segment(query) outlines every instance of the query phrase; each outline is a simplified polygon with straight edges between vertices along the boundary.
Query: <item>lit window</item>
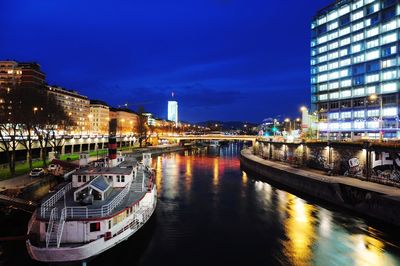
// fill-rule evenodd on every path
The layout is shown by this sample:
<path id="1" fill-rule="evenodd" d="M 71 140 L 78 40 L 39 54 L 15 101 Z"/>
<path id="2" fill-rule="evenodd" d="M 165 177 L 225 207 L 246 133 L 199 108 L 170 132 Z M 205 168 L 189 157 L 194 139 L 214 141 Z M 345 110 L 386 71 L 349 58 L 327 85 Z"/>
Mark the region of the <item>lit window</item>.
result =
<path id="1" fill-rule="evenodd" d="M 339 67 L 339 63 L 336 61 L 337 62 L 333 62 L 328 65 L 329 70 L 335 69 Z"/>
<path id="2" fill-rule="evenodd" d="M 355 42 L 360 41 L 364 39 L 364 33 L 362 32 L 353 36 L 353 42 Z"/>
<path id="3" fill-rule="evenodd" d="M 365 127 L 365 122 L 363 121 L 354 121 L 354 128 L 357 129 L 364 129 Z"/>
<path id="4" fill-rule="evenodd" d="M 324 75 L 319 75 L 317 79 L 318 79 L 318 82 L 322 82 L 327 81 L 328 76 L 326 75 L 328 74 L 322 74 Z"/>
<path id="5" fill-rule="evenodd" d="M 382 37 L 382 45 L 385 44 L 392 42 L 397 41 L 397 33 L 391 33 L 393 34 L 389 34 Z"/>
<path id="6" fill-rule="evenodd" d="M 338 33 L 339 32 L 335 31 L 333 32 L 328 35 L 328 39 L 331 40 L 332 40 L 338 37 Z"/>
<path id="7" fill-rule="evenodd" d="M 365 89 L 363 88 L 358 88 L 353 90 L 355 91 L 353 92 L 354 96 L 363 96 L 365 93 Z"/>
<path id="8" fill-rule="evenodd" d="M 363 0 L 358 0 L 360 1 L 354 2 L 352 8 L 353 6 L 353 10 L 357 9 L 363 6 Z"/>
<path id="9" fill-rule="evenodd" d="M 325 45 L 326 46 L 322 46 L 318 48 L 318 52 L 321 53 L 328 51 L 327 50 L 327 46 Z"/>
<path id="10" fill-rule="evenodd" d="M 330 44 L 329 45 L 329 49 L 332 50 L 338 48 L 339 44 L 337 41 L 335 42 L 334 42 Z"/>
<path id="11" fill-rule="evenodd" d="M 371 75 L 367 75 L 366 78 L 366 83 L 370 83 L 379 81 L 379 74 L 373 74 Z"/>
<path id="12" fill-rule="evenodd" d="M 348 5 L 341 7 L 339 10 L 339 16 L 345 15 L 346 14 L 350 12 L 350 5 Z"/>
<path id="13" fill-rule="evenodd" d="M 366 36 L 367 34 L 368 39 L 370 37 L 376 36 L 375 35 L 379 34 L 379 27 L 375 27 L 373 28 L 372 28 L 368 30 Z"/>
<path id="14" fill-rule="evenodd" d="M 378 38 L 367 42 L 366 47 L 367 45 L 367 49 L 373 48 L 379 46 L 379 40 Z"/>
<path id="15" fill-rule="evenodd" d="M 318 61 L 319 63 L 327 61 L 327 55 L 322 55 L 324 56 L 320 56 L 318 59 Z M 379 56 L 379 51 L 378 54 Z"/>
<path id="16" fill-rule="evenodd" d="M 394 20 L 390 22 L 382 25 L 382 32 L 384 32 L 396 29 L 397 25 L 397 22 L 398 21 Z"/>
<path id="17" fill-rule="evenodd" d="M 397 91 L 397 83 L 395 82 L 391 83 L 389 83 L 383 84 L 381 88 L 382 92 L 388 93 L 389 92 L 393 92 Z"/>
<path id="18" fill-rule="evenodd" d="M 337 11 L 333 11 L 329 13 L 327 17 L 327 20 L 330 21 L 336 19 L 338 17 L 338 13 Z"/>
<path id="19" fill-rule="evenodd" d="M 346 27 L 342 29 L 339 30 L 339 35 L 342 36 L 346 35 L 350 33 L 350 26 L 349 26 L 347 27 Z"/>
<path id="20" fill-rule="evenodd" d="M 321 36 L 323 37 L 319 37 L 317 41 L 319 45 L 320 44 L 325 43 L 328 39 L 327 40 L 327 36 Z"/>
<path id="21" fill-rule="evenodd" d="M 329 88 L 330 90 L 339 88 L 339 82 L 334 82 L 329 84 Z"/>
<path id="22" fill-rule="evenodd" d="M 333 92 L 335 93 L 330 93 L 329 97 L 331 98 L 329 99 L 338 99 L 339 97 L 339 92 Z"/>
<path id="23" fill-rule="evenodd" d="M 397 59 L 395 58 L 391 58 L 393 59 L 390 59 L 382 61 L 382 65 L 381 63 L 382 68 L 386 68 L 394 66 L 398 65 L 397 64 Z"/>
<path id="24" fill-rule="evenodd" d="M 365 58 L 364 54 L 360 54 L 360 55 L 354 57 L 353 59 L 353 63 L 359 63 L 364 62 Z M 379 55 L 379 50 L 378 52 L 378 57 Z"/>
<path id="25" fill-rule="evenodd" d="M 367 124 L 367 128 L 372 129 L 378 129 L 379 127 L 379 121 L 368 121 Z"/>
<path id="26" fill-rule="evenodd" d="M 356 53 L 361 51 L 361 44 L 356 44 L 352 46 L 352 53 Z"/>
<path id="27" fill-rule="evenodd" d="M 350 119 L 351 117 L 351 112 L 342 112 L 341 115 L 341 119 Z"/>
<path id="28" fill-rule="evenodd" d="M 329 119 L 338 119 L 339 117 L 339 113 L 330 113 L 329 115 Z"/>
<path id="29" fill-rule="evenodd" d="M 322 84 L 318 86 L 319 90 L 319 91 L 323 91 L 328 89 L 328 88 L 327 84 Z"/>
<path id="30" fill-rule="evenodd" d="M 366 59 L 369 60 L 373 60 L 379 58 L 379 50 L 373 50 L 375 51 L 371 51 L 366 54 Z"/>
<path id="31" fill-rule="evenodd" d="M 340 71 L 340 76 L 341 78 L 346 77 L 349 75 L 349 70 L 348 69 L 344 69 Z"/>
<path id="32" fill-rule="evenodd" d="M 351 64 L 351 61 L 349 57 L 348 59 L 342 60 L 340 61 L 340 65 L 341 67 L 346 66 Z"/>
<path id="33" fill-rule="evenodd" d="M 340 50 L 340 56 L 342 57 L 348 55 L 348 49 L 344 49 Z"/>
<path id="34" fill-rule="evenodd" d="M 355 13 L 353 13 L 352 17 L 352 21 L 359 19 L 363 17 L 363 10 L 360 11 Z"/>
<path id="35" fill-rule="evenodd" d="M 322 25 L 322 24 L 326 23 L 327 19 L 326 20 L 326 16 L 324 16 L 318 19 L 318 25 Z"/>
<path id="36" fill-rule="evenodd" d="M 331 79 L 335 79 L 339 78 L 339 71 L 334 71 L 336 72 L 329 73 L 328 78 Z"/>
<path id="37" fill-rule="evenodd" d="M 354 118 L 364 118 L 365 116 L 365 111 L 363 110 L 359 110 L 361 111 L 355 111 L 353 112 Z"/>
<path id="38" fill-rule="evenodd" d="M 327 100 L 328 99 L 328 95 L 326 94 L 321 94 L 323 95 L 319 95 L 319 100 Z"/>
<path id="39" fill-rule="evenodd" d="M 348 38 L 347 38 L 340 40 L 340 46 L 344 46 L 350 44 L 351 41 L 349 36 Z"/>
<path id="40" fill-rule="evenodd" d="M 341 86 L 344 87 L 350 87 L 351 85 L 351 79 L 346 79 L 348 80 L 342 80 L 341 82 Z"/>
<path id="41" fill-rule="evenodd" d="M 351 97 L 351 90 L 344 90 L 346 91 L 342 91 L 341 94 L 341 98 L 344 98 Z"/>
<path id="42" fill-rule="evenodd" d="M 350 130 L 351 128 L 351 122 L 344 122 L 340 124 L 340 128 L 343 130 Z"/>
<path id="43" fill-rule="evenodd" d="M 397 70 L 392 70 L 390 71 L 386 71 L 382 73 L 382 80 L 389 80 L 397 78 Z"/>
<path id="44" fill-rule="evenodd" d="M 378 117 L 379 115 L 379 109 L 376 109 L 372 110 L 368 110 L 367 112 L 367 116 L 370 117 Z"/>
<path id="45" fill-rule="evenodd" d="M 358 23 L 354 25 L 353 24 L 352 30 L 353 32 L 361 29 L 364 27 L 364 23 L 362 22 L 360 22 Z"/>
<path id="46" fill-rule="evenodd" d="M 328 25 L 328 30 L 333 30 L 337 28 L 338 28 L 338 22 L 336 21 L 334 22 L 333 22 L 329 24 Z"/>
<path id="47" fill-rule="evenodd" d="M 398 114 L 398 112 L 397 107 L 393 107 L 389 108 L 384 108 L 383 111 L 383 116 L 387 117 L 390 116 L 390 117 L 393 116 L 397 116 Z"/>
<path id="48" fill-rule="evenodd" d="M 367 92 L 368 94 L 372 94 L 376 93 L 376 86 L 370 86 L 368 87 L 367 88 Z"/>
<path id="49" fill-rule="evenodd" d="M 321 72 L 328 70 L 328 66 L 325 64 L 326 65 L 321 65 L 318 67 L 318 71 Z"/>

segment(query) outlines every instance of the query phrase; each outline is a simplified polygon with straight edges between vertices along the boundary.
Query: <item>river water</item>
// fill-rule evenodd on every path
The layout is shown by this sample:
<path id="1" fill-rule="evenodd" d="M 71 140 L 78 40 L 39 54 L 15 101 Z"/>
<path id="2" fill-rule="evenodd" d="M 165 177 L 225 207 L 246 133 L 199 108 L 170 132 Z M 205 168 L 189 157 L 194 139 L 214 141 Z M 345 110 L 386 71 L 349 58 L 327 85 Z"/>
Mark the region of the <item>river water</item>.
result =
<path id="1" fill-rule="evenodd" d="M 153 159 L 159 197 L 156 213 L 145 227 L 136 235 L 94 259 L 87 265 L 279 265 L 400 265 L 400 233 L 397 229 L 358 217 L 346 212 L 313 200 L 299 197 L 261 181 L 241 170 L 238 155 L 241 148 L 241 143 L 233 143 L 228 146 L 217 148 L 210 148 L 162 155 Z M 22 242 L 0 243 L 0 265 L 44 265 L 30 260 Z M 16 211 L 2 210 L 0 220 L 1 226 L 0 235 L 18 234 L 24 232 L 29 215 Z"/>

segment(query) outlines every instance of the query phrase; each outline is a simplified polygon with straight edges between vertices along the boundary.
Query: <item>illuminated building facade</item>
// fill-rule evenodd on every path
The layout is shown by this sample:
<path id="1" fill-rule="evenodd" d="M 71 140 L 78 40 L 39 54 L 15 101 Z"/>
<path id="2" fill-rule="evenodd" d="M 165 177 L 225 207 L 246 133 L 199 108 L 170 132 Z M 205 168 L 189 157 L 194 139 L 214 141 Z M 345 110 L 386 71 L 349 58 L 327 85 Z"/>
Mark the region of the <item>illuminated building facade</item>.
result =
<path id="1" fill-rule="evenodd" d="M 89 130 L 92 134 L 99 135 L 107 135 L 109 130 L 110 113 L 109 106 L 104 102 L 96 100 L 91 100 L 90 103 L 90 110 L 89 121 L 90 127 L 89 125 Z"/>
<path id="2" fill-rule="evenodd" d="M 320 136 L 331 139 L 356 138 L 396 138 L 399 134 L 398 108 L 399 104 L 399 34 L 400 21 L 399 14 L 400 9 L 399 0 L 343 0 L 336 1 L 317 13 L 312 22 L 311 59 L 311 91 L 312 111 L 318 115 Z"/>
<path id="3" fill-rule="evenodd" d="M 45 74 L 42 72 L 39 64 L 32 62 L 27 62 L 5 61 L 0 61 L 0 88 L 10 89 L 16 86 L 19 86 L 29 88 L 36 88 L 45 85 Z"/>
<path id="4" fill-rule="evenodd" d="M 168 101 L 168 119 L 169 121 L 173 121 L 175 124 L 175 126 L 178 126 L 178 105 L 177 101 Z"/>
<path id="5" fill-rule="evenodd" d="M 67 90 L 63 88 L 54 86 L 47 86 L 48 92 L 51 95 L 53 95 L 58 105 L 62 107 L 64 111 L 70 118 L 72 122 L 71 131 L 76 134 L 88 134 L 89 130 L 89 124 L 90 104 L 90 100 L 85 96 L 81 95 L 75 91 L 71 90 Z"/>
<path id="6" fill-rule="evenodd" d="M 117 123 L 117 134 L 120 135 L 120 134 L 125 135 L 132 135 L 137 132 L 138 122 L 138 115 L 132 111 L 128 109 L 111 108 L 110 111 L 110 120 L 112 119 L 116 119 Z"/>

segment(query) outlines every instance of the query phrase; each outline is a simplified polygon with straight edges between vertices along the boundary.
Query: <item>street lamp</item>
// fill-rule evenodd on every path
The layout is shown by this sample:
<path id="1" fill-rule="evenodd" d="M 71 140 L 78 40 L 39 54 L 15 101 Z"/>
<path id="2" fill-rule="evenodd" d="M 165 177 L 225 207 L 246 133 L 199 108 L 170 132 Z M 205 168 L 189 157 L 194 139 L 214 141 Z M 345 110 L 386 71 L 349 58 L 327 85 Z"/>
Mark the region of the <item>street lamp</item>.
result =
<path id="1" fill-rule="evenodd" d="M 284 123 L 289 123 L 288 133 L 289 132 L 292 130 L 291 127 L 291 120 L 288 118 L 287 117 L 284 121 L 286 122 Z"/>
<path id="2" fill-rule="evenodd" d="M 382 96 L 378 96 L 377 94 L 373 94 L 369 96 L 369 100 L 372 102 L 376 102 L 374 101 L 379 100 L 379 135 L 380 141 L 384 140 L 383 139 L 383 113 L 382 115 L 383 109 L 383 105 Z"/>

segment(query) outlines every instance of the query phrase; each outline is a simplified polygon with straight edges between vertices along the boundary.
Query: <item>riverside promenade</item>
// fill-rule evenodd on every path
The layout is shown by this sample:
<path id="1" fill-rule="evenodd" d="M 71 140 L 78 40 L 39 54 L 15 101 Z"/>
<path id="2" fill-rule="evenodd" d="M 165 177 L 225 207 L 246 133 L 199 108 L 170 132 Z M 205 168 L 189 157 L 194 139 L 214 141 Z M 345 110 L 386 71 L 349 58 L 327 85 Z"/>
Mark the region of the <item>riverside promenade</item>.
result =
<path id="1" fill-rule="evenodd" d="M 362 215 L 368 216 L 396 226 L 400 226 L 400 189 L 395 187 L 364 181 L 354 178 L 342 176 L 329 176 L 321 171 L 304 168 L 297 168 L 285 163 L 263 159 L 253 154 L 252 149 L 248 148 L 241 151 L 241 155 L 240 159 L 242 167 L 276 183 L 307 195 L 336 205 L 356 212 Z"/>

